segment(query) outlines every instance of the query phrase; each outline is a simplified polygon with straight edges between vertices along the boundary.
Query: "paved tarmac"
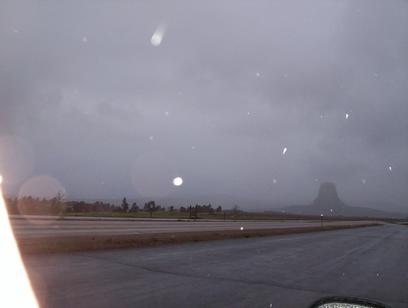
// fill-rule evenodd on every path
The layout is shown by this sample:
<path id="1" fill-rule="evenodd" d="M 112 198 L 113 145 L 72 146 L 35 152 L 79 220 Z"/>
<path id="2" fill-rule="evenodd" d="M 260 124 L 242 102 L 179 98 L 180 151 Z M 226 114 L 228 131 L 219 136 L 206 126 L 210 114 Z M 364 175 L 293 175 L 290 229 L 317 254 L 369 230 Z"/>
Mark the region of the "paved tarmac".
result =
<path id="1" fill-rule="evenodd" d="M 246 307 L 307 307 L 316 299 L 330 295 L 340 295 L 364 297 L 381 301 L 397 308 L 408 307 L 408 226 L 385 225 L 373 227 L 270 237 L 214 241 L 148 248 L 47 255 L 26 255 L 24 259 L 36 293 L 43 307 Z"/>
<path id="2" fill-rule="evenodd" d="M 139 220 L 119 219 L 102 219 L 98 218 L 70 217 L 66 219 L 60 219 L 40 216 L 34 218 L 27 216 L 27 219 L 18 219 L 14 218 L 10 220 L 15 234 L 19 238 L 42 237 L 78 236 L 91 235 L 123 235 L 155 233 L 170 233 L 181 232 L 204 231 L 239 230 L 271 229 L 278 228 L 294 228 L 320 226 L 320 221 L 291 220 L 281 221 L 225 221 L 221 220 L 191 221 L 185 220 L 181 221 L 175 220 L 165 220 L 145 219 Z M 329 222 L 323 221 L 324 225 L 337 225 L 366 224 L 368 221 L 343 221 Z"/>

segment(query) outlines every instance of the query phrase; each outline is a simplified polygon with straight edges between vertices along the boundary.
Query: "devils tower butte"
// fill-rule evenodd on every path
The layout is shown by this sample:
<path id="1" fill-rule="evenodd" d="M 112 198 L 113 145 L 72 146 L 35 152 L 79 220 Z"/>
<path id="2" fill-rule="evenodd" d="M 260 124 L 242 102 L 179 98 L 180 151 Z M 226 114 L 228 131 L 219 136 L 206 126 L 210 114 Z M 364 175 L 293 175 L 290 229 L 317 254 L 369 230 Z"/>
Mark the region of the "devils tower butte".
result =
<path id="1" fill-rule="evenodd" d="M 313 205 L 316 208 L 324 210 L 328 210 L 332 211 L 336 209 L 340 209 L 344 207 L 345 205 L 339 198 L 337 192 L 335 184 L 330 182 L 326 182 L 321 184 L 319 190 L 317 198 L 314 200 Z"/>
<path id="2" fill-rule="evenodd" d="M 393 213 L 376 210 L 368 207 L 360 207 L 350 206 L 346 204 L 339 198 L 335 184 L 331 182 L 325 182 L 320 185 L 317 196 L 313 203 L 308 205 L 292 205 L 284 209 L 289 213 L 307 215 L 318 215 L 323 214 L 326 216 L 343 216 L 366 217 L 397 217 L 402 215 L 398 213 Z"/>

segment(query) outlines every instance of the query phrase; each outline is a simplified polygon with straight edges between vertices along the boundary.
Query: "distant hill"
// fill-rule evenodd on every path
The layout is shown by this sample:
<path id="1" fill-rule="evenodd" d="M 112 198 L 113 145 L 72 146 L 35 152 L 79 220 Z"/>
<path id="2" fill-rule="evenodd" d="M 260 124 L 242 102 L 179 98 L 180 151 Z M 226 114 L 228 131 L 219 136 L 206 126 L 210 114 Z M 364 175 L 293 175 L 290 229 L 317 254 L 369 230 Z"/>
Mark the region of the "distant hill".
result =
<path id="1" fill-rule="evenodd" d="M 371 201 L 367 201 L 363 202 L 355 203 L 349 205 L 358 207 L 375 209 L 377 210 L 390 212 L 397 213 L 401 213 L 405 215 L 406 216 L 408 216 L 408 206 L 406 205 L 404 206 L 396 204 L 391 202 Z"/>
<path id="2" fill-rule="evenodd" d="M 318 196 L 311 205 L 295 205 L 284 208 L 286 212 L 295 214 L 312 215 L 318 215 L 322 214 L 326 216 L 348 216 L 371 217 L 379 218 L 390 217 L 403 217 L 408 215 L 394 212 L 389 212 L 381 210 L 364 207 L 358 207 L 346 205 L 338 196 L 335 184 L 333 183 L 327 182 L 321 184 L 319 189 Z"/>

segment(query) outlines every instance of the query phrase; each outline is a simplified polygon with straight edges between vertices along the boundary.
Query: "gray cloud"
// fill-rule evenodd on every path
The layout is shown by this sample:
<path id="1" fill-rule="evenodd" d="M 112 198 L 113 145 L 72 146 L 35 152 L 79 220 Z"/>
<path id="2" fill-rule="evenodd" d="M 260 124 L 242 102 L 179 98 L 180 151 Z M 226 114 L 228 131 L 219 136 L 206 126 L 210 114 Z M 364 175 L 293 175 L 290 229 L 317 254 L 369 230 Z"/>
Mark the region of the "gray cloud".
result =
<path id="1" fill-rule="evenodd" d="M 16 136 L 31 145 L 35 160 L 34 174 L 48 174 L 58 179 L 71 197 L 109 197 L 154 195 L 155 182 L 158 190 L 164 191 L 167 182 L 170 195 L 229 195 L 243 200 L 254 199 L 273 204 L 308 202 L 313 199 L 319 181 L 334 180 L 345 199 L 351 202 L 388 201 L 404 205 L 407 199 L 408 115 L 408 4 L 404 1 L 315 1 L 313 5 L 300 1 L 225 1 L 209 3 L 185 1 L 171 2 L 94 1 L 57 3 L 49 1 L 3 2 L 1 10 L 0 45 L 0 136 Z M 167 25 L 162 44 L 153 48 L 150 38 L 160 23 Z M 171 178 L 177 175 L 185 177 L 185 184 L 177 190 L 171 187 Z M 9 191 L 18 191 L 18 186 L 9 185 Z M 287 155 L 282 155 L 283 146 L 288 148 Z"/>

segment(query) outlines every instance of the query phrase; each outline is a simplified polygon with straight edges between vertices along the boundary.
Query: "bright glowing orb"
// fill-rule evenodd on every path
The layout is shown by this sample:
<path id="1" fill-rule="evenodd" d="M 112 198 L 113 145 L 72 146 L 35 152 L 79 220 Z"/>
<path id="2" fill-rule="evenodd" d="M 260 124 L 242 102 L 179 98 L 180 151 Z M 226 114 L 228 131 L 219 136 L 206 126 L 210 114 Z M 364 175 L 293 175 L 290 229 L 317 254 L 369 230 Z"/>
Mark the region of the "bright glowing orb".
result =
<path id="1" fill-rule="evenodd" d="M 152 37 L 151 38 L 151 44 L 156 47 L 160 45 L 162 40 L 162 36 L 158 33 L 154 33 Z"/>
<path id="2" fill-rule="evenodd" d="M 155 32 L 153 34 L 150 40 L 151 44 L 155 47 L 158 47 L 162 42 L 164 36 L 165 30 L 165 26 L 163 25 L 159 25 Z"/>
<path id="3" fill-rule="evenodd" d="M 183 183 L 183 179 L 180 177 L 175 177 L 173 180 L 173 185 L 176 186 L 181 186 Z"/>

